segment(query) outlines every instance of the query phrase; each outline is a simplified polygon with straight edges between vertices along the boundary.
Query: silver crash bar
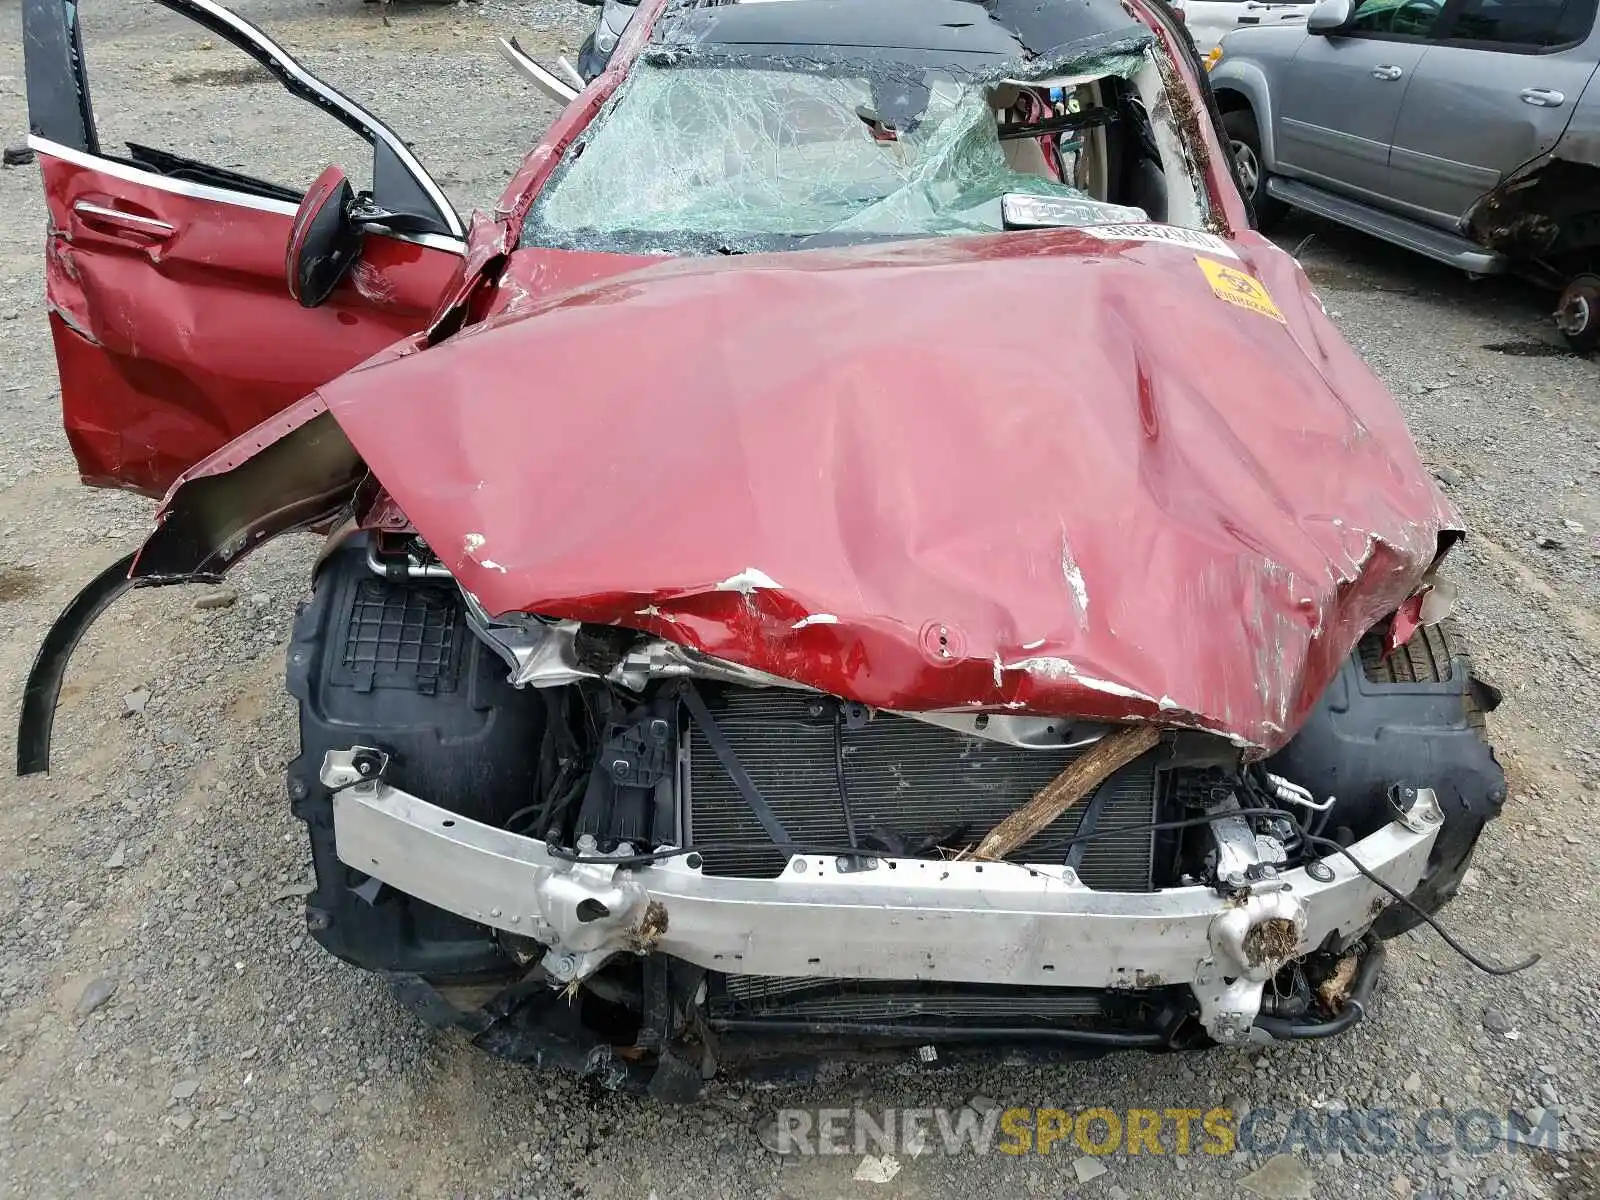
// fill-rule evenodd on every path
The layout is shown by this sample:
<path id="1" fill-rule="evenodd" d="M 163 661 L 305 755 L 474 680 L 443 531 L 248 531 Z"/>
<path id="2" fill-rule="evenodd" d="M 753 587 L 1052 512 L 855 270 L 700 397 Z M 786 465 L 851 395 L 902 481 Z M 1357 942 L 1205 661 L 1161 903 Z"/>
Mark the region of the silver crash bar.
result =
<path id="1" fill-rule="evenodd" d="M 376 751 L 356 748 L 328 753 L 320 776 L 333 795 L 337 853 L 342 862 L 400 891 L 476 922 L 530 938 L 549 948 L 542 965 L 556 981 L 583 980 L 618 953 L 657 951 L 723 972 L 770 976 L 954 981 L 1119 989 L 1187 983 L 1198 997 L 1202 1022 L 1220 1042 L 1267 1036 L 1253 1029 L 1265 983 L 1287 962 L 1333 940 L 1346 946 L 1363 934 L 1392 899 L 1339 855 L 1304 869 L 1274 872 L 1233 897 L 1199 885 L 1132 894 L 1090 890 L 1064 865 L 796 855 L 776 880 L 707 876 L 694 854 L 629 868 L 603 862 L 574 863 L 550 853 L 545 842 L 472 821 L 373 778 Z M 1411 811 L 1348 849 L 1366 868 L 1404 895 L 1414 890 L 1424 871 L 1443 817 L 1431 790 L 1421 789 Z"/>

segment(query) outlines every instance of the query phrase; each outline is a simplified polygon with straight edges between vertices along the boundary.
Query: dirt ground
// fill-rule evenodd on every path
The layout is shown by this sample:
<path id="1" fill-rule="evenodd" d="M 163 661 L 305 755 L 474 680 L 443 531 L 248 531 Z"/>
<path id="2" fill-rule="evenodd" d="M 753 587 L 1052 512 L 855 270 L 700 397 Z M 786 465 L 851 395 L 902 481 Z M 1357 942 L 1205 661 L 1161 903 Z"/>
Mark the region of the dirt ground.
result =
<path id="1" fill-rule="evenodd" d="M 1453 564 L 1465 629 L 1506 700 L 1491 725 L 1514 790 L 1448 920 L 1490 957 L 1545 956 L 1536 970 L 1505 980 L 1478 976 L 1428 932 L 1395 942 L 1382 1014 L 1339 1041 L 1183 1058 L 1128 1055 L 1052 1068 L 861 1066 L 778 1087 L 720 1083 L 703 1105 L 670 1110 L 501 1063 L 417 1025 L 378 981 L 335 962 L 306 938 L 299 910 L 310 858 L 282 791 L 281 766 L 295 751 L 291 706 L 282 689 L 283 645 L 315 545 L 304 538 L 273 544 L 236 573 L 234 606 L 198 611 L 184 588 L 130 595 L 97 625 L 74 660 L 57 726 L 54 774 L 0 786 L 0 1196 L 662 1196 L 1238 1196 L 1261 1155 L 1105 1158 L 1105 1174 L 1080 1183 L 1071 1153 L 1021 1159 L 976 1155 L 907 1159 L 889 1182 L 856 1181 L 857 1158 L 782 1158 L 763 1148 L 756 1129 L 778 1106 L 1007 1104 L 1130 1107 L 1373 1107 L 1560 1111 L 1563 1151 L 1300 1155 L 1306 1173 L 1283 1195 L 1595 1197 L 1594 1125 L 1600 1125 L 1600 948 L 1594 931 L 1600 859 L 1600 365 L 1562 353 L 1547 322 L 1552 298 L 1512 282 L 1473 282 L 1351 234 L 1302 220 L 1287 230 L 1334 318 L 1396 391 L 1424 453 L 1474 533 Z M 493 53 L 492 37 L 515 30 L 540 50 L 574 49 L 594 11 L 563 0 L 391 8 L 392 25 L 360 0 L 248 0 L 235 6 L 407 135 L 461 208 L 487 205 L 553 114 Z M 85 580 L 140 542 L 154 507 L 138 497 L 80 488 L 63 435 L 41 285 L 44 215 L 36 167 L 0 171 L 0 713 L 10 731 L 26 667 L 48 623 Z M 142 0 L 88 0 L 88 53 L 105 130 L 301 184 L 349 150 L 318 118 L 258 80 L 216 39 Z M 0 129 L 9 144 L 26 134 L 20 39 L 0 45 Z M 19 0 L 0 0 L 0 22 L 17 31 Z"/>

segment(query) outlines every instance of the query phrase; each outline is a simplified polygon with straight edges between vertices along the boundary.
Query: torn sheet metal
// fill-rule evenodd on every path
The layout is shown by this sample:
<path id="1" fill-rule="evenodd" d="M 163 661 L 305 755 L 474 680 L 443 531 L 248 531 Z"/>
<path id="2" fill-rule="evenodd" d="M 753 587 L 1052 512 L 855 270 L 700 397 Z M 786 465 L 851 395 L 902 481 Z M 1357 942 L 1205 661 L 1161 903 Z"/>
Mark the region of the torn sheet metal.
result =
<path id="1" fill-rule="evenodd" d="M 210 454 L 186 471 L 164 499 L 156 528 L 137 553 L 131 575 L 138 584 L 153 585 L 218 579 L 264 541 L 293 529 L 328 527 L 344 515 L 369 481 L 368 469 L 315 392 Z M 353 370 L 352 375 L 417 352 L 423 339 L 419 336 L 390 345 Z M 376 483 L 368 487 L 370 507 L 385 499 Z"/>
<path id="2" fill-rule="evenodd" d="M 1281 747 L 1359 637 L 1414 591 L 1455 519 L 1420 462 L 1393 400 L 1333 330 L 1294 264 L 1253 233 L 1232 241 L 1241 266 L 1271 294 L 1283 322 L 1219 300 L 1191 248 L 1158 242 L 1111 243 L 1064 230 L 759 257 L 675 260 L 532 302 L 420 354 L 331 382 L 321 393 L 351 441 L 432 547 L 465 547 L 446 563 L 486 610 L 638 627 L 694 651 L 878 707 L 909 711 L 979 708 L 1112 720 L 1142 718 L 1215 730 L 1256 748 Z"/>

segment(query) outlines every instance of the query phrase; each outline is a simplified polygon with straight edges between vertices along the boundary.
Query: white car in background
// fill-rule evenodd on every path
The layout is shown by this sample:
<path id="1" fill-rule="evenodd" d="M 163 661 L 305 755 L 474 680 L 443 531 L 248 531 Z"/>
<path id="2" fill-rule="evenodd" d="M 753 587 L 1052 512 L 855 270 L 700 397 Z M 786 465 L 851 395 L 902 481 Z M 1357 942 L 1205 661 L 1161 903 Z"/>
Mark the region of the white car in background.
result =
<path id="1" fill-rule="evenodd" d="M 1297 0 L 1171 0 L 1171 5 L 1182 17 L 1202 58 L 1217 47 L 1223 35 L 1237 28 L 1299 23 L 1303 25 L 1314 3 Z"/>

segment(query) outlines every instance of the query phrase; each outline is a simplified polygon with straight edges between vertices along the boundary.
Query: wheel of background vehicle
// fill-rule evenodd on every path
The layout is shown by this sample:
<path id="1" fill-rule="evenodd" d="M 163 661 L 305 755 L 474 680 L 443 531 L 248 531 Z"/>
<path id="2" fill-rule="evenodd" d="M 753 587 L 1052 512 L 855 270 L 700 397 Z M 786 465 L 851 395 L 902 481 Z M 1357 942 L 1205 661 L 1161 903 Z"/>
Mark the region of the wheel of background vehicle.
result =
<path id="1" fill-rule="evenodd" d="M 1556 316 L 1557 327 L 1572 348 L 1582 353 L 1590 353 L 1600 348 L 1600 275 L 1586 273 L 1574 277 L 1566 286 L 1557 305 Z"/>
<path id="2" fill-rule="evenodd" d="M 1259 130 L 1253 113 L 1247 109 L 1237 109 L 1223 113 L 1223 121 L 1241 186 L 1254 211 L 1257 227 L 1264 231 L 1277 222 L 1286 214 L 1288 206 L 1266 193 L 1267 174 L 1263 162 Z"/>

